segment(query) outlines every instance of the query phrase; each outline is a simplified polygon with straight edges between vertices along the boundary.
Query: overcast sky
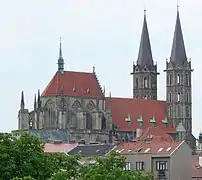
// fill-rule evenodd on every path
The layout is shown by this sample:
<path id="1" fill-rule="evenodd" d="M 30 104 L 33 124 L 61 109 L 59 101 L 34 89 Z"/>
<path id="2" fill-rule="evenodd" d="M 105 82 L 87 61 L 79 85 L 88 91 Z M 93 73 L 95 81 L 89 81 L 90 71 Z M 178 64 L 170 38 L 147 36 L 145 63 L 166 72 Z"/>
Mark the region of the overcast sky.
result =
<path id="1" fill-rule="evenodd" d="M 26 106 L 31 110 L 33 106 L 34 95 L 39 87 L 42 92 L 57 69 L 57 60 L 59 52 L 59 38 L 62 37 L 63 54 L 65 61 L 65 66 L 66 70 L 86 71 L 92 71 L 92 67 L 96 66 L 96 72 L 102 85 L 106 87 L 107 94 L 112 90 L 112 96 L 125 97 L 132 97 L 132 79 L 131 74 L 133 61 L 136 61 L 137 57 L 143 21 L 144 7 L 147 9 L 147 18 L 154 61 L 158 62 L 158 69 L 161 74 L 158 79 L 158 98 L 165 101 L 165 73 L 164 73 L 166 58 L 170 57 L 171 48 L 176 17 L 177 0 L 87 0 L 17 0 L 19 1 L 9 0 L 6 1 L 0 0 L 0 20 L 1 24 L 0 33 L 0 67 L 1 83 L 0 93 L 2 94 L 0 112 L 1 116 L 0 121 L 0 131 L 6 131 L 17 129 L 17 112 L 19 108 L 21 90 L 25 90 L 25 100 Z M 201 44 L 202 40 L 202 0 L 180 0 L 180 16 L 183 29 L 184 38 L 187 52 L 187 56 L 192 58 L 192 66 L 195 70 L 192 77 L 193 113 L 193 128 L 194 134 L 198 136 L 200 129 L 202 130 L 201 110 L 202 94 L 202 85 L 201 81 L 202 71 L 202 59 L 201 54 L 202 48 Z"/>

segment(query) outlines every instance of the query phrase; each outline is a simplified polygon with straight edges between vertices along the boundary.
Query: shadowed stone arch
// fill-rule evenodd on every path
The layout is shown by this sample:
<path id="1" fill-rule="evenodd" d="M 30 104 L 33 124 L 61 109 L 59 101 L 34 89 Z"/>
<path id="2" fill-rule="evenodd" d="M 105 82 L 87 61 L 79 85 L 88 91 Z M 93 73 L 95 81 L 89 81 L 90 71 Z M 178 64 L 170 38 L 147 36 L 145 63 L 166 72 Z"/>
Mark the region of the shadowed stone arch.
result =
<path id="1" fill-rule="evenodd" d="M 68 105 L 64 98 L 63 98 L 59 101 L 58 105 L 58 109 L 61 111 L 66 111 L 68 109 Z"/>
<path id="2" fill-rule="evenodd" d="M 54 128 L 56 125 L 54 119 L 55 121 L 55 114 L 56 116 L 54 109 L 54 103 L 50 98 L 46 103 L 44 109 L 44 128 Z"/>
<path id="3" fill-rule="evenodd" d="M 105 113 L 102 113 L 101 118 L 101 129 L 104 130 L 106 129 L 107 125 L 107 120 L 104 114 Z"/>
<path id="4" fill-rule="evenodd" d="M 77 127 L 77 118 L 76 113 L 72 111 L 68 111 L 67 116 L 67 121 L 66 125 L 67 123 L 67 128 L 72 129 L 76 129 Z"/>
<path id="5" fill-rule="evenodd" d="M 92 120 L 92 116 L 91 113 L 87 112 L 86 115 L 86 129 L 88 130 L 92 130 L 93 126 Z"/>
<path id="6" fill-rule="evenodd" d="M 89 101 L 87 105 L 87 109 L 93 111 L 91 110 L 95 109 L 95 105 L 93 101 Z"/>
<path id="7" fill-rule="evenodd" d="M 72 109 L 75 111 L 77 111 L 80 107 L 81 109 L 81 103 L 77 100 L 76 99 L 72 105 Z"/>

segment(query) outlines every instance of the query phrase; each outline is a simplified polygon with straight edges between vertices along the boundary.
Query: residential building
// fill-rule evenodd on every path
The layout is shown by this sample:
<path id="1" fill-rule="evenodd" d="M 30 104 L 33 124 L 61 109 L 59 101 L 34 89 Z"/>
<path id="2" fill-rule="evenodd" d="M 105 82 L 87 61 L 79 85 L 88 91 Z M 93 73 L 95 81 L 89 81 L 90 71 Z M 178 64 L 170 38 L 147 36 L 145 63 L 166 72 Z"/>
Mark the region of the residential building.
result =
<path id="1" fill-rule="evenodd" d="M 192 170 L 191 164 L 192 156 L 192 151 L 188 144 L 184 141 L 180 142 L 169 142 L 161 141 L 155 142 L 145 142 L 127 143 L 123 143 L 118 146 L 115 151 L 126 157 L 126 169 L 129 169 L 141 171 L 145 171 L 153 174 L 155 180 L 176 180 L 180 179 L 185 180 L 190 180 L 192 175 L 191 176 Z"/>

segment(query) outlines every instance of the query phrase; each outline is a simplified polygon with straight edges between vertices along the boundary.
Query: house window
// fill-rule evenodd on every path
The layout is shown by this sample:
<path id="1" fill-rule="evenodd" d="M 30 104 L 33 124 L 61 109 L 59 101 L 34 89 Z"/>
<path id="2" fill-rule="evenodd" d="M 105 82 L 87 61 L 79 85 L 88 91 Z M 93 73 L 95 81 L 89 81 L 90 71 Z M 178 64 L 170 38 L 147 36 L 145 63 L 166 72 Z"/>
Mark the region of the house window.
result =
<path id="1" fill-rule="evenodd" d="M 139 80 L 140 79 L 136 78 L 136 88 L 140 87 L 139 86 Z"/>
<path id="2" fill-rule="evenodd" d="M 126 162 L 125 165 L 124 170 L 131 170 L 131 163 L 130 162 Z"/>
<path id="3" fill-rule="evenodd" d="M 178 74 L 177 77 L 177 84 L 180 84 L 180 74 Z"/>
<path id="4" fill-rule="evenodd" d="M 178 92 L 177 95 L 177 101 L 180 102 L 180 92 Z"/>
<path id="5" fill-rule="evenodd" d="M 144 80 L 143 84 L 144 82 L 144 88 L 147 88 L 148 86 L 148 82 L 146 77 L 145 76 Z"/>
<path id="6" fill-rule="evenodd" d="M 144 162 L 136 162 L 136 170 L 139 171 L 143 171 L 144 169 Z"/>
<path id="7" fill-rule="evenodd" d="M 157 161 L 156 164 L 156 170 L 158 171 L 163 170 L 164 171 L 168 169 L 167 161 Z"/>

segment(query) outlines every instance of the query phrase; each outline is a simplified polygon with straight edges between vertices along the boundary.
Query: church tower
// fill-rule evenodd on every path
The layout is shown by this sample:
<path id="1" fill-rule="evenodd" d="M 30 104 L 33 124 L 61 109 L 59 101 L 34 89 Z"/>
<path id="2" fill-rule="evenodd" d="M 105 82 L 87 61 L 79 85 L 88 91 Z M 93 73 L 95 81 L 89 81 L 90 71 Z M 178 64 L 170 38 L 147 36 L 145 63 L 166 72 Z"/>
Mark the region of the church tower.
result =
<path id="1" fill-rule="evenodd" d="M 144 99 L 152 99 L 157 100 L 157 75 L 159 74 L 157 71 L 157 65 L 154 65 L 151 48 L 150 41 L 147 24 L 146 15 L 146 11 L 144 11 L 144 17 L 143 26 L 140 44 L 139 48 L 139 52 L 137 62 L 138 63 L 133 65 L 133 73 L 131 73 L 133 76 L 133 98 Z"/>
<path id="2" fill-rule="evenodd" d="M 186 140 L 190 144 L 194 138 L 192 134 L 192 101 L 191 90 L 192 86 L 191 81 L 191 74 L 193 70 L 191 68 L 191 62 L 187 59 L 185 47 L 183 37 L 179 14 L 179 9 L 177 12 L 177 16 L 175 28 L 173 41 L 170 60 L 166 62 L 166 86 L 167 86 L 166 90 L 167 110 L 167 114 L 168 120 L 172 121 L 175 127 L 178 132 L 178 136 L 179 140 Z"/>

